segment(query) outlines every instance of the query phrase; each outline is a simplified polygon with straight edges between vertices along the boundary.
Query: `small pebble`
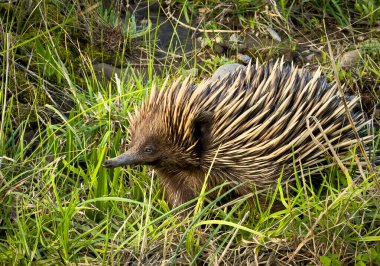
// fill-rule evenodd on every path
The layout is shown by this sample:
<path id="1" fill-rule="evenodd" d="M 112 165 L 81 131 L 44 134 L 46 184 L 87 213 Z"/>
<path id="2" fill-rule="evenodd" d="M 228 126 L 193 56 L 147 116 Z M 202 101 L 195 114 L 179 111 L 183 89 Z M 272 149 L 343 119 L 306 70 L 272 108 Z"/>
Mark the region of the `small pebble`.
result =
<path id="1" fill-rule="evenodd" d="M 365 36 L 362 35 L 357 37 L 357 41 L 364 41 L 365 40 Z"/>
<path id="2" fill-rule="evenodd" d="M 340 64 L 342 68 L 347 67 L 353 66 L 359 63 L 361 57 L 360 56 L 360 51 L 358 50 L 352 50 L 343 54 L 340 61 Z"/>
<path id="3" fill-rule="evenodd" d="M 308 61 L 312 61 L 315 55 L 313 54 L 308 54 L 310 55 L 306 56 L 306 60 Z"/>
<path id="4" fill-rule="evenodd" d="M 243 64 L 247 64 L 253 59 L 249 56 L 244 54 L 239 54 L 241 53 L 237 54 L 237 60 L 243 63 Z"/>
<path id="5" fill-rule="evenodd" d="M 281 42 L 281 38 L 277 32 L 271 28 L 267 28 L 267 30 L 270 34 L 273 39 L 279 42 Z"/>

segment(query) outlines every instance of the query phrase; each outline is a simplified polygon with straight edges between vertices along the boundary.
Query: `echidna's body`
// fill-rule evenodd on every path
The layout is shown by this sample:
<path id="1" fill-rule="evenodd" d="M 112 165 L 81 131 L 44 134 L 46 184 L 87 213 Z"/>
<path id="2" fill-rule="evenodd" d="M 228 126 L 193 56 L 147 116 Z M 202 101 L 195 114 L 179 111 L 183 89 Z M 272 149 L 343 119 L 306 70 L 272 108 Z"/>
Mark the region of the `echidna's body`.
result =
<path id="1" fill-rule="evenodd" d="M 357 142 L 347 118 L 343 104 L 335 84 L 328 84 L 325 78 L 320 76 L 320 71 L 313 73 L 279 62 L 265 66 L 248 67 L 219 81 L 206 81 L 194 87 L 187 78 L 183 83 L 178 80 L 167 89 L 153 90 L 150 97 L 130 119 L 130 131 L 131 141 L 128 152 L 105 162 L 105 166 L 113 167 L 125 164 L 139 164 L 152 165 L 166 190 L 166 195 L 171 206 L 176 206 L 197 196 L 205 180 L 205 176 L 212 165 L 208 181 L 208 189 L 228 181 L 233 185 L 242 184 L 237 190 L 238 195 L 252 192 L 252 188 L 265 189 L 276 184 L 282 172 L 284 177 L 289 177 L 294 171 L 294 161 L 301 163 L 304 170 L 308 169 L 315 170 L 324 162 L 328 145 L 325 137 L 339 154 L 345 153 Z M 357 129 L 367 124 L 359 108 L 359 98 L 351 97 L 347 99 L 349 108 Z"/>

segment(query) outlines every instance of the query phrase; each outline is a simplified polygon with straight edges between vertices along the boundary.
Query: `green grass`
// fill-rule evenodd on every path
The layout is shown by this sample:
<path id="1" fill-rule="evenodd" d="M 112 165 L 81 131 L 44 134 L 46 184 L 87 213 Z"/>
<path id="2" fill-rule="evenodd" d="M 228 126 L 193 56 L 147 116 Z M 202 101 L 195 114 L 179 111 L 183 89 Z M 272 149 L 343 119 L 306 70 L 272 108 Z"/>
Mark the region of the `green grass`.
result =
<path id="1" fill-rule="evenodd" d="M 206 200 L 204 193 L 195 199 L 196 205 L 185 217 L 180 215 L 190 204 L 171 211 L 154 175 L 147 167 L 106 169 L 101 166 L 103 161 L 124 151 L 129 139 L 127 117 L 149 92 L 153 83 L 162 84 L 168 75 L 170 81 L 191 68 L 197 68 L 202 76 L 208 76 L 220 65 L 233 59 L 214 54 L 206 49 L 189 57 L 184 57 L 176 66 L 172 57 L 165 58 L 162 75 L 154 75 L 154 44 L 157 39 L 157 32 L 143 33 L 134 28 L 125 41 L 118 34 L 112 35 L 113 47 L 106 48 L 109 26 L 100 27 L 99 18 L 90 11 L 100 8 L 87 1 L 83 12 L 85 20 L 74 12 L 79 5 L 78 1 L 66 6 L 59 1 L 42 1 L 29 10 L 20 1 L 11 8 L 1 8 L 2 15 L 0 49 L 1 74 L 0 93 L 1 119 L 0 128 L 0 265 L 55 265 L 59 264 L 106 265 L 123 265 L 131 262 L 146 265 L 168 264 L 175 265 L 195 265 L 204 263 L 212 265 L 235 265 L 251 263 L 346 265 L 380 265 L 380 205 L 373 177 L 368 174 L 358 174 L 354 157 L 347 177 L 336 166 L 332 167 L 325 173 L 321 173 L 321 185 L 310 186 L 308 170 L 296 177 L 296 182 L 284 188 L 278 187 L 268 198 L 269 206 L 279 204 L 282 209 L 252 207 L 243 196 L 223 206 L 224 193 L 212 201 Z M 153 52 L 146 54 L 148 79 L 144 81 L 137 71 L 104 83 L 96 79 L 93 65 L 97 62 L 112 61 L 123 70 L 131 69 L 125 55 L 139 49 Z M 370 76 L 376 81 L 380 80 L 379 63 L 376 51 L 366 47 L 363 64 L 339 74 L 350 85 L 354 84 L 358 72 L 360 78 Z M 250 17 L 248 12 L 240 12 L 239 20 L 242 24 L 254 20 L 258 30 L 268 24 L 280 32 L 271 18 Z M 334 12 L 339 18 L 348 16 L 328 5 L 322 7 L 311 1 L 311 10 L 324 8 L 327 14 Z M 294 16 L 290 9 L 294 2 L 279 1 L 278 7 L 290 17 Z M 329 57 L 326 49 L 326 61 L 319 62 L 329 77 L 333 77 Z M 179 6 L 181 11 L 198 7 L 187 2 Z M 130 46 L 138 37 L 143 34 L 140 47 Z M 241 1 L 241 5 L 234 5 L 241 11 L 248 5 L 248 1 Z M 370 13 L 369 20 L 378 19 L 376 11 L 363 11 Z M 81 43 L 74 40 L 77 35 L 88 38 Z M 318 43 L 326 45 L 322 32 Z M 209 1 L 207 7 L 212 8 L 217 2 Z M 372 93 L 377 96 L 378 87 L 373 86 Z M 29 28 L 24 25 L 26 20 L 31 23 Z M 109 22 L 116 23 L 114 14 Z M 194 61 L 199 55 L 202 60 Z"/>

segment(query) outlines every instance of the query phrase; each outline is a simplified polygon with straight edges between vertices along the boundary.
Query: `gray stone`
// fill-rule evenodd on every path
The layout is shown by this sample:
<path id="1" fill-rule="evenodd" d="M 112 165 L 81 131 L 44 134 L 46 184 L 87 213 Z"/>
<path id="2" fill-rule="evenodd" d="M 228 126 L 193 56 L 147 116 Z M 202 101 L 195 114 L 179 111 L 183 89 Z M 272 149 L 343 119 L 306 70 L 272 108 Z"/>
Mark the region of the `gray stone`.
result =
<path id="1" fill-rule="evenodd" d="M 214 73 L 210 79 L 211 81 L 215 81 L 219 80 L 223 78 L 229 74 L 233 73 L 241 69 L 244 69 L 245 67 L 246 66 L 236 63 L 232 63 L 234 64 L 228 64 L 220 66 Z"/>

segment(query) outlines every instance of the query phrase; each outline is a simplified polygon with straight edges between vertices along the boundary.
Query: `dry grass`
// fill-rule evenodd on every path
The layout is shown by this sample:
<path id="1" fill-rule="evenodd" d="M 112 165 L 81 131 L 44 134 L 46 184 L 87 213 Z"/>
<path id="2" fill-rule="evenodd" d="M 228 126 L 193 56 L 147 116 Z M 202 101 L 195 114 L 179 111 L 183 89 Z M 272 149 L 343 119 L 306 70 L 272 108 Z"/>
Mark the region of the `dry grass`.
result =
<path id="1" fill-rule="evenodd" d="M 277 6 L 228 1 L 219 5 L 213 0 L 205 6 L 199 1 L 188 2 L 172 1 L 169 11 L 173 14 L 168 19 L 177 33 L 182 24 L 186 25 L 191 40 L 203 39 L 205 45 L 190 51 L 170 48 L 162 60 L 156 55 L 159 35 L 156 22 L 139 27 L 138 20 L 129 20 L 135 31 L 125 33 L 123 27 L 97 17 L 100 5 L 95 1 L 78 2 L 44 1 L 30 1 L 0 3 L 0 59 L 2 71 L 0 86 L 1 119 L 0 136 L 0 265 L 42 264 L 115 265 L 135 264 L 144 265 L 204 265 L 380 265 L 380 214 L 377 167 L 372 170 L 361 156 L 332 157 L 333 166 L 320 173 L 318 186 L 308 181 L 313 178 L 306 169 L 296 176 L 295 182 L 283 188 L 279 187 L 268 196 L 268 201 L 276 202 L 278 209 L 253 208 L 243 197 L 222 205 L 223 194 L 213 202 L 198 198 L 198 210 L 183 218 L 178 213 L 187 206 L 170 211 L 154 176 L 145 167 L 107 170 L 100 166 L 106 156 L 112 157 L 123 151 L 128 139 L 126 117 L 142 100 L 154 84 L 169 82 L 184 72 L 197 68 L 199 77 L 208 77 L 220 64 L 238 60 L 239 53 L 263 60 L 284 56 L 311 69 L 321 67 L 326 76 L 345 83 L 344 92 L 361 94 L 364 108 L 371 116 L 378 100 L 380 73 L 378 8 L 366 11 L 360 6 L 353 6 L 354 1 L 342 1 L 346 5 L 320 6 L 319 1 L 295 2 L 278 1 Z M 94 65 L 100 62 L 118 66 L 121 77 L 100 81 L 96 78 Z M 354 49 L 360 50 L 360 61 L 350 67 L 334 70 L 335 62 L 339 62 L 346 52 Z M 144 78 L 130 65 L 143 64 Z M 243 43 L 229 43 L 232 35 L 236 33 Z M 214 21 L 211 10 L 224 10 Z M 372 0 L 358 4 L 371 8 Z M 197 13 L 197 20 L 185 20 Z M 274 41 L 277 33 L 282 42 Z M 377 147 L 379 139 L 372 144 Z"/>

